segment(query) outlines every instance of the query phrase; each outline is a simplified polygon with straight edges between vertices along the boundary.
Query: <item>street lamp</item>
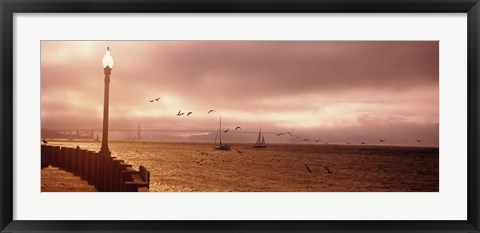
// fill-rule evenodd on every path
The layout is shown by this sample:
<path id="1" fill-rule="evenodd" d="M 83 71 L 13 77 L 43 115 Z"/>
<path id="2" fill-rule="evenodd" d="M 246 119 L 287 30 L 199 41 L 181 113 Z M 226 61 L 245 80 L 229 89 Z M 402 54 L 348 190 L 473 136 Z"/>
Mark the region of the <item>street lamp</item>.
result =
<path id="1" fill-rule="evenodd" d="M 113 58 L 110 54 L 109 47 L 107 47 L 107 50 L 102 60 L 103 65 L 104 69 L 104 76 L 105 74 L 104 81 L 105 85 L 104 90 L 104 105 L 103 124 L 102 139 L 102 143 L 101 148 L 99 154 L 104 155 L 110 156 L 111 152 L 109 151 L 108 144 L 108 131 L 109 109 L 109 87 L 111 70 L 112 70 L 114 62 Z"/>

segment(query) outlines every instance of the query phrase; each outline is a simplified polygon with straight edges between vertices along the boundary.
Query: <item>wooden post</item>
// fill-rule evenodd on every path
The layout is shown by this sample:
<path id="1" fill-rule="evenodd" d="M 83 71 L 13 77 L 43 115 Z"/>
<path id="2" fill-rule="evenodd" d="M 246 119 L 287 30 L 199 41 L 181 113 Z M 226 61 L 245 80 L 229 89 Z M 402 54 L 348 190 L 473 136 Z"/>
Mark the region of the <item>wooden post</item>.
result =
<path id="1" fill-rule="evenodd" d="M 102 191 L 105 192 L 106 190 L 106 175 L 107 177 L 106 167 L 108 156 L 106 155 L 100 155 L 100 161 L 99 159 L 100 165 L 100 170 L 102 171 L 100 179 L 101 179 Z"/>
<path id="2" fill-rule="evenodd" d="M 81 150 L 79 161 L 80 161 L 80 169 L 81 167 L 80 173 L 83 178 L 87 180 L 88 178 L 88 170 L 87 159 L 87 155 L 88 151 L 86 150 Z"/>
<path id="3" fill-rule="evenodd" d="M 105 187 L 104 185 L 105 191 L 110 192 L 109 187 L 111 175 L 110 170 L 111 172 L 110 166 L 111 168 L 111 157 L 109 156 L 105 158 Z"/>
<path id="4" fill-rule="evenodd" d="M 123 160 L 117 159 L 113 159 L 112 162 L 112 168 L 111 172 L 112 176 L 111 180 L 110 189 L 113 192 L 117 192 L 117 181 L 119 178 L 118 173 L 117 171 L 120 163 L 124 161 Z"/>
<path id="5" fill-rule="evenodd" d="M 132 165 L 129 164 L 124 162 L 121 162 L 118 167 L 117 176 L 117 191 L 121 192 L 123 191 L 124 183 L 124 176 L 123 178 L 124 173 L 123 172 L 128 168 L 132 169 Z"/>
<path id="6" fill-rule="evenodd" d="M 97 154 L 97 190 L 102 192 L 105 191 L 105 179 L 106 175 L 105 164 L 106 158 L 107 156 L 101 154 Z"/>
<path id="7" fill-rule="evenodd" d="M 95 179 L 96 175 L 96 170 L 94 160 L 94 153 L 90 151 L 87 151 L 88 170 L 89 183 L 94 184 L 96 183 Z"/>
<path id="8" fill-rule="evenodd" d="M 76 148 L 75 148 L 73 154 L 72 169 L 72 173 L 78 176 L 79 174 L 80 168 L 79 164 L 80 165 L 79 161 L 80 149 Z"/>
<path id="9" fill-rule="evenodd" d="M 139 166 L 139 170 L 140 174 L 141 175 L 143 180 L 149 184 L 150 182 L 150 172 L 143 166 Z M 148 187 L 149 189 L 149 186 Z"/>
<path id="10" fill-rule="evenodd" d="M 52 157 L 53 157 L 52 161 L 52 165 L 57 167 L 59 166 L 59 162 L 60 158 L 59 160 L 60 147 L 54 146 L 56 147 L 52 147 Z"/>
<path id="11" fill-rule="evenodd" d="M 59 168 L 63 169 L 65 170 L 66 168 L 67 148 L 62 147 L 59 151 L 58 155 L 59 157 Z"/>
<path id="12" fill-rule="evenodd" d="M 64 156 L 65 156 L 66 160 L 66 163 L 65 170 L 71 172 L 72 168 L 72 161 L 73 149 L 71 148 L 65 148 L 65 152 L 66 152 Z"/>
<path id="13" fill-rule="evenodd" d="M 48 152 L 49 148 L 47 146 L 43 145 L 41 145 L 41 169 L 46 168 L 44 167 L 48 167 L 48 165 L 49 165 L 47 161 L 49 160 L 47 159 L 49 156 Z"/>

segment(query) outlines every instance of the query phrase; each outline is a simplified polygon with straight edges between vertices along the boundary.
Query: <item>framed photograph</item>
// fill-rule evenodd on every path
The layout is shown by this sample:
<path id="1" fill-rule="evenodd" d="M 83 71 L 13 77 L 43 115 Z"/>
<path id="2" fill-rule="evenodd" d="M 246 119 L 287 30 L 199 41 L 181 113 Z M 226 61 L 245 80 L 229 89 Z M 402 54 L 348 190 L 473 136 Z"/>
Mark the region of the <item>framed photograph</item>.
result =
<path id="1" fill-rule="evenodd" d="M 325 232 L 479 232 L 478 88 L 479 1 L 308 1 L 161 1 L 138 2 L 130 1 L 19 1 L 1 1 L 2 34 L 1 38 L 2 102 L 1 145 L 1 232 L 108 231 L 195 232 L 199 231 L 292 232 L 312 231 Z"/>

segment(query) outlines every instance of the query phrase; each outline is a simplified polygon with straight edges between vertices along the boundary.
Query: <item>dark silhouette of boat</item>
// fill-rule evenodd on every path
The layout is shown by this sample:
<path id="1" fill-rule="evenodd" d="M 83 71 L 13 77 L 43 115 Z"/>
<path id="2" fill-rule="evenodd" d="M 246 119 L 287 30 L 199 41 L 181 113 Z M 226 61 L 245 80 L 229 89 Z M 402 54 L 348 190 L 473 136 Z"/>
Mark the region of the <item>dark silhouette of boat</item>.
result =
<path id="1" fill-rule="evenodd" d="M 221 118 L 220 116 L 219 130 L 218 128 L 215 140 L 215 145 L 217 142 L 217 136 L 219 139 L 219 144 L 215 146 L 215 149 L 218 150 L 231 150 L 231 149 L 230 145 L 226 144 L 224 144 L 222 143 L 221 132 L 222 132 L 221 127 Z"/>
<path id="2" fill-rule="evenodd" d="M 261 129 L 260 129 L 256 143 L 252 146 L 255 148 L 266 148 L 266 145 L 264 137 L 261 131 Z"/>

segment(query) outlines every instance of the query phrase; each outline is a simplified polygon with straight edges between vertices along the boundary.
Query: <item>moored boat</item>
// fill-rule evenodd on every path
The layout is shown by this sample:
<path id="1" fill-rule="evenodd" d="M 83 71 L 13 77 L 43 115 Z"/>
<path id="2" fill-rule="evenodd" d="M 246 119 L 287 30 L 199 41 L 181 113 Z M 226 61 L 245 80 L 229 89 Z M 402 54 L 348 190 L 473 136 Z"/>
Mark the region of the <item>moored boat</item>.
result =
<path id="1" fill-rule="evenodd" d="M 266 148 L 266 145 L 264 137 L 261 131 L 261 129 L 260 129 L 256 143 L 252 146 L 255 148 Z"/>
<path id="2" fill-rule="evenodd" d="M 220 118 L 219 129 L 218 129 L 215 140 L 215 144 L 216 144 L 217 138 L 218 135 L 219 137 L 219 144 L 216 146 L 215 147 L 216 150 L 231 150 L 231 149 L 230 145 L 226 144 L 223 144 L 222 142 L 221 131 L 222 133 L 221 124 L 221 116 Z"/>

